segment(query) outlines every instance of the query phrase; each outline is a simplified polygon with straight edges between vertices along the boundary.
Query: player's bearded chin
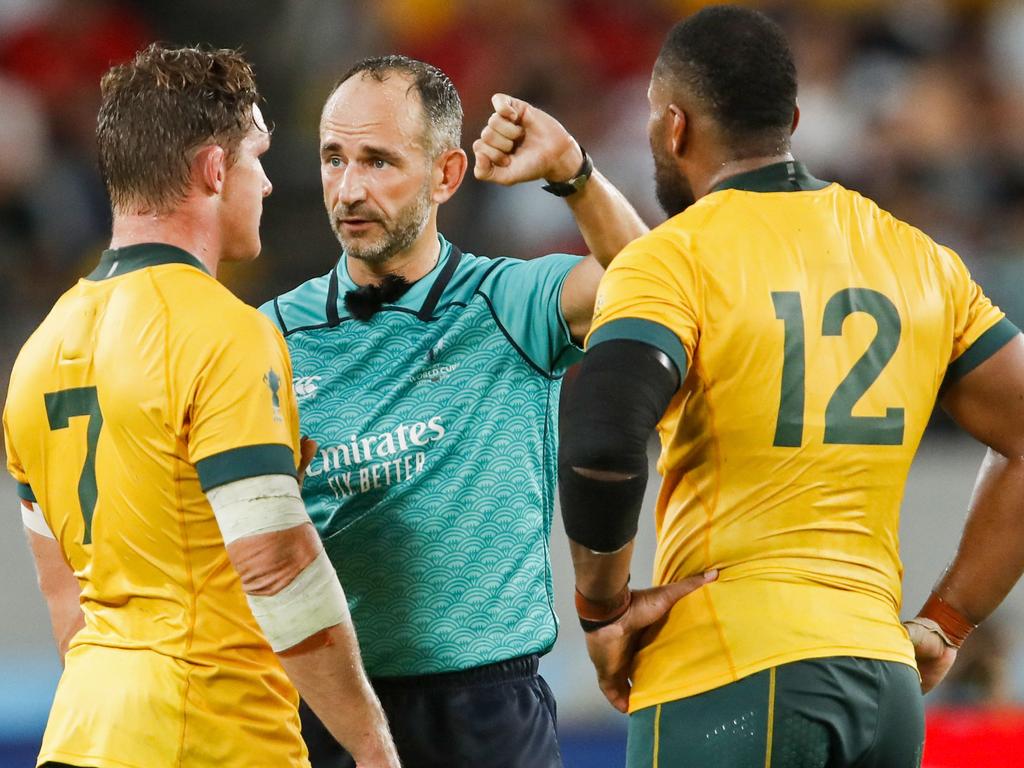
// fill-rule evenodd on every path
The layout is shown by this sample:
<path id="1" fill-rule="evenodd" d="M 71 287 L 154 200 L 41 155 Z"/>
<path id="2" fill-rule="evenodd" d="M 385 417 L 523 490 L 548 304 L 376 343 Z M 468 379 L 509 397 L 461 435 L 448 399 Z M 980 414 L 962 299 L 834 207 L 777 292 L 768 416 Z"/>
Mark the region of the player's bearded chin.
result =
<path id="1" fill-rule="evenodd" d="M 672 217 L 682 212 L 696 201 L 688 180 L 683 176 L 671 161 L 658 151 L 652 150 L 655 168 L 655 189 L 658 202 L 668 217 Z"/>

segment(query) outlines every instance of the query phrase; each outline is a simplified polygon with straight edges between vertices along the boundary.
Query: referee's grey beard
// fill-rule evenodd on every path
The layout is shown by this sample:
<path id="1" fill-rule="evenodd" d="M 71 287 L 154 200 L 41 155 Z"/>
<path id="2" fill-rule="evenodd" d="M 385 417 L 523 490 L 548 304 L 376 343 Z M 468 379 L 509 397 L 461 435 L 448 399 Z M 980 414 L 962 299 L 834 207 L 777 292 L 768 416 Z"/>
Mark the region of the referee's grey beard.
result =
<path id="1" fill-rule="evenodd" d="M 398 213 L 392 222 L 384 220 L 379 213 L 372 212 L 362 203 L 351 206 L 340 205 L 331 213 L 331 225 L 347 256 L 375 265 L 384 263 L 413 244 L 423 232 L 429 220 L 432 202 L 429 187 L 425 184 L 419 196 Z M 350 236 L 343 229 L 340 222 L 344 217 L 363 217 L 377 222 L 382 231 L 374 238 L 367 236 Z"/>

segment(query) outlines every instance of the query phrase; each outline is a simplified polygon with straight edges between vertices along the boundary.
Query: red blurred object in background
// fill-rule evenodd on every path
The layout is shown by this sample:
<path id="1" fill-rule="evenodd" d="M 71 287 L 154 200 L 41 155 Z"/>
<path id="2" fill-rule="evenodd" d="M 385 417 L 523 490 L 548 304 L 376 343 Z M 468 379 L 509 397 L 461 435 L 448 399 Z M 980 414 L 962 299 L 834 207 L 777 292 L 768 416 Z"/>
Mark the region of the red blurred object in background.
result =
<path id="1" fill-rule="evenodd" d="M 1009 706 L 993 708 L 975 708 L 941 707 L 929 709 L 927 714 L 925 750 L 922 768 L 1019 768 L 1024 765 L 1024 707 Z"/>

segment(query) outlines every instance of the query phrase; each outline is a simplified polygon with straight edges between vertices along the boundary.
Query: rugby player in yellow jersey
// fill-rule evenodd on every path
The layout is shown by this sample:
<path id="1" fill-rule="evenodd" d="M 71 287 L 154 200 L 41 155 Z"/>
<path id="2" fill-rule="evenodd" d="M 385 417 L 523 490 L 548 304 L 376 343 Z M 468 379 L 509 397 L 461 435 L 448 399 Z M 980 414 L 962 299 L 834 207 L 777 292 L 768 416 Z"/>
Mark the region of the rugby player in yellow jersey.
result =
<path id="1" fill-rule="evenodd" d="M 577 605 L 600 686 L 614 706 L 630 713 L 628 765 L 752 768 L 912 768 L 920 764 L 923 738 L 922 692 L 941 680 L 965 635 L 1001 601 L 1024 567 L 1024 338 L 985 297 L 957 256 L 854 192 L 816 179 L 790 155 L 790 135 L 798 120 L 795 71 L 784 35 L 774 23 L 755 11 L 720 5 L 703 11 L 673 27 L 658 57 L 650 87 L 650 133 L 659 199 L 672 218 L 625 248 L 603 277 L 584 361 L 567 410 L 560 464 L 562 506 L 576 571 Z M 910 464 L 936 400 L 968 431 L 989 446 L 958 555 L 919 615 L 902 626 L 897 514 Z M 654 591 L 630 592 L 628 578 L 637 517 L 647 476 L 646 441 L 656 424 L 662 442 Z"/>
<path id="2" fill-rule="evenodd" d="M 296 687 L 362 766 L 398 766 L 385 718 L 366 679 L 341 588 L 301 503 L 295 472 L 300 450 L 290 364 L 282 336 L 256 311 L 239 301 L 214 279 L 220 263 L 257 257 L 262 199 L 272 191 L 259 157 L 270 145 L 251 68 L 236 51 L 151 47 L 104 76 L 97 134 L 100 164 L 113 207 L 112 243 L 93 272 L 62 296 L 20 353 L 11 376 L 3 423 L 9 468 L 19 485 L 24 520 L 65 667 L 43 739 L 39 765 L 114 768 L 309 766 L 299 727 Z"/>

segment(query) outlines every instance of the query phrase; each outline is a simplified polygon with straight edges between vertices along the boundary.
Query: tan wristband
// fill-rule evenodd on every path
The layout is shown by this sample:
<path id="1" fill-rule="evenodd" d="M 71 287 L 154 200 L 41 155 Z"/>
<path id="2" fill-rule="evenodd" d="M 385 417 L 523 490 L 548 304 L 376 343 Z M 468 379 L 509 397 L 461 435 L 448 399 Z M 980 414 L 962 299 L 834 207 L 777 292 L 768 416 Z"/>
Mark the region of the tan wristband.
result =
<path id="1" fill-rule="evenodd" d="M 631 605 L 632 593 L 628 580 L 626 584 L 615 596 L 606 600 L 597 601 L 589 599 L 580 592 L 578 587 L 575 591 L 575 606 L 581 625 L 585 632 L 591 632 L 613 623 L 623 616 Z"/>
<path id="2" fill-rule="evenodd" d="M 922 622 L 915 622 L 938 633 L 949 647 L 960 648 L 967 637 L 977 627 L 937 594 L 932 593 L 916 618 L 934 622 L 938 630 Z"/>

